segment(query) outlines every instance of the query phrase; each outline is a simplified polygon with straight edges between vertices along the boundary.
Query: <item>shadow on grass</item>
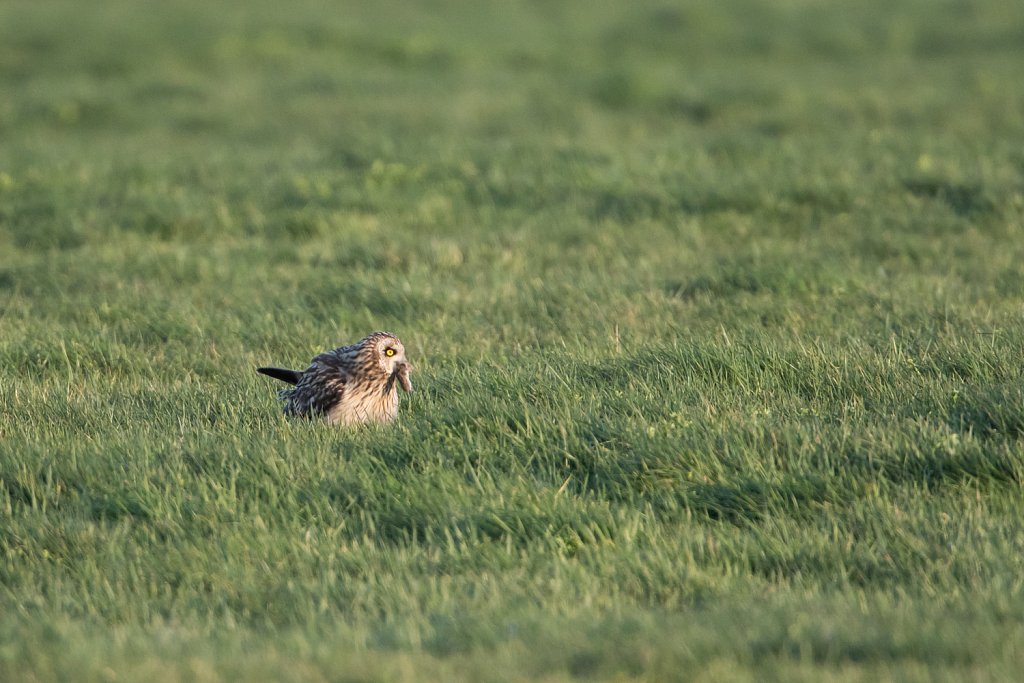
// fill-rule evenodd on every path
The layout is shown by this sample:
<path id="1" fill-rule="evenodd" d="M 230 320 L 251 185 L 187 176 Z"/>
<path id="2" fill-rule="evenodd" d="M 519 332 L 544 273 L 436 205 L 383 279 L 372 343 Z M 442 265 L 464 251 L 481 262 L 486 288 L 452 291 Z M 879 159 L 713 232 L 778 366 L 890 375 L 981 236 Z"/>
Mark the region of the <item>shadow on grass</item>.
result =
<path id="1" fill-rule="evenodd" d="M 736 257 L 721 261 L 704 273 L 698 273 L 685 280 L 671 280 L 665 283 L 664 290 L 669 296 L 687 301 L 706 297 L 715 299 L 740 295 L 768 293 L 783 296 L 791 296 L 805 294 L 831 294 L 841 286 L 841 275 L 817 266 L 813 263 L 799 263 L 785 262 L 765 263 L 756 261 L 748 257 Z"/>
<path id="2" fill-rule="evenodd" d="M 947 417 L 947 421 L 951 428 L 960 432 L 972 433 L 978 436 L 989 439 L 1002 437 L 1006 439 L 1017 440 L 1024 436 L 1024 393 L 1019 385 L 1006 383 L 994 386 L 968 388 L 957 398 L 953 408 Z"/>
<path id="3" fill-rule="evenodd" d="M 992 199 L 987 196 L 982 186 L 927 178 L 904 180 L 903 185 L 910 193 L 917 197 L 940 201 L 946 205 L 958 215 L 966 217 L 992 212 L 997 207 Z"/>

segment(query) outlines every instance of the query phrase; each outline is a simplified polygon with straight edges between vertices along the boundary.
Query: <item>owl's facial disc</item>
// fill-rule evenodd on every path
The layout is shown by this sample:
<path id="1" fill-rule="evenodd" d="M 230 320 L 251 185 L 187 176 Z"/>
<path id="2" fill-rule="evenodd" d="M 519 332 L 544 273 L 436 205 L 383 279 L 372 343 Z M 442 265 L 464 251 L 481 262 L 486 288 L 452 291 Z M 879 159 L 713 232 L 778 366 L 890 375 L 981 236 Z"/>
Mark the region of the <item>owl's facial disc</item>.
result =
<path id="1" fill-rule="evenodd" d="M 404 348 L 398 340 L 394 339 L 384 339 L 379 344 L 376 350 L 376 356 L 382 370 L 388 375 L 392 375 L 399 364 L 405 361 L 405 355 Z"/>
<path id="2" fill-rule="evenodd" d="M 411 393 L 413 389 L 409 376 L 412 368 L 406 357 L 404 346 L 396 338 L 382 340 L 377 350 L 381 369 L 390 377 L 392 381 L 397 380 L 404 391 Z"/>

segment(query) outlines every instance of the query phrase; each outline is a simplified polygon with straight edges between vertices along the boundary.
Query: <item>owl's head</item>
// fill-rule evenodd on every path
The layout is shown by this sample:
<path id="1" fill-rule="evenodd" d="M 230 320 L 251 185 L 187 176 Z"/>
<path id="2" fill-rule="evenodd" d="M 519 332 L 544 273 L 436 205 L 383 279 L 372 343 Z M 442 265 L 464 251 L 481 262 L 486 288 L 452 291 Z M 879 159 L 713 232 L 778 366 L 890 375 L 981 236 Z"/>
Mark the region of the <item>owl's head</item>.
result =
<path id="1" fill-rule="evenodd" d="M 409 377 L 412 368 L 406 356 L 404 345 L 396 336 L 385 332 L 376 332 L 365 338 L 360 345 L 369 351 L 373 360 L 387 377 L 397 380 L 406 392 L 412 392 L 412 386 Z"/>

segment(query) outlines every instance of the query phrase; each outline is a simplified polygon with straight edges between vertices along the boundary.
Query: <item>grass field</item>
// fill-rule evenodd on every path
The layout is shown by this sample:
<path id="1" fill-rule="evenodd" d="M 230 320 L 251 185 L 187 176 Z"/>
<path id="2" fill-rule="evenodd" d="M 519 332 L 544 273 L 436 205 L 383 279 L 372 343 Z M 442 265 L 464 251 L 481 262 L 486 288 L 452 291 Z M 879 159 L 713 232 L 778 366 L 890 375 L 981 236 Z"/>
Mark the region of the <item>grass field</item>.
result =
<path id="1" fill-rule="evenodd" d="M 989 680 L 1018 678 L 1024 655 L 1024 10 L 1009 0 L 586 2 L 301 2 L 7 0 L 0 5 L 0 673 L 3 681 Z M 348 431 L 286 420 L 258 363 L 301 367 L 313 354 L 379 329 L 399 334 L 417 368 L 414 393 L 391 428 Z"/>

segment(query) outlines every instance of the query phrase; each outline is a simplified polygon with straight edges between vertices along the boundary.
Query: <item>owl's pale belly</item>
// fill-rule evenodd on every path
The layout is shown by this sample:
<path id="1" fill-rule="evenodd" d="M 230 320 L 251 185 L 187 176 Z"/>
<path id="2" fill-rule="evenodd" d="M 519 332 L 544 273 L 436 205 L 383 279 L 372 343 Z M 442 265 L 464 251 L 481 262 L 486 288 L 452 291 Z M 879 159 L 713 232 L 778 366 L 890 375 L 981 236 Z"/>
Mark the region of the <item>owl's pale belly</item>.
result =
<path id="1" fill-rule="evenodd" d="M 328 424 L 353 425 L 367 423 L 387 423 L 393 420 L 397 414 L 399 398 L 397 392 L 393 389 L 385 393 L 381 391 L 346 391 L 341 401 L 331 409 L 327 415 Z"/>

